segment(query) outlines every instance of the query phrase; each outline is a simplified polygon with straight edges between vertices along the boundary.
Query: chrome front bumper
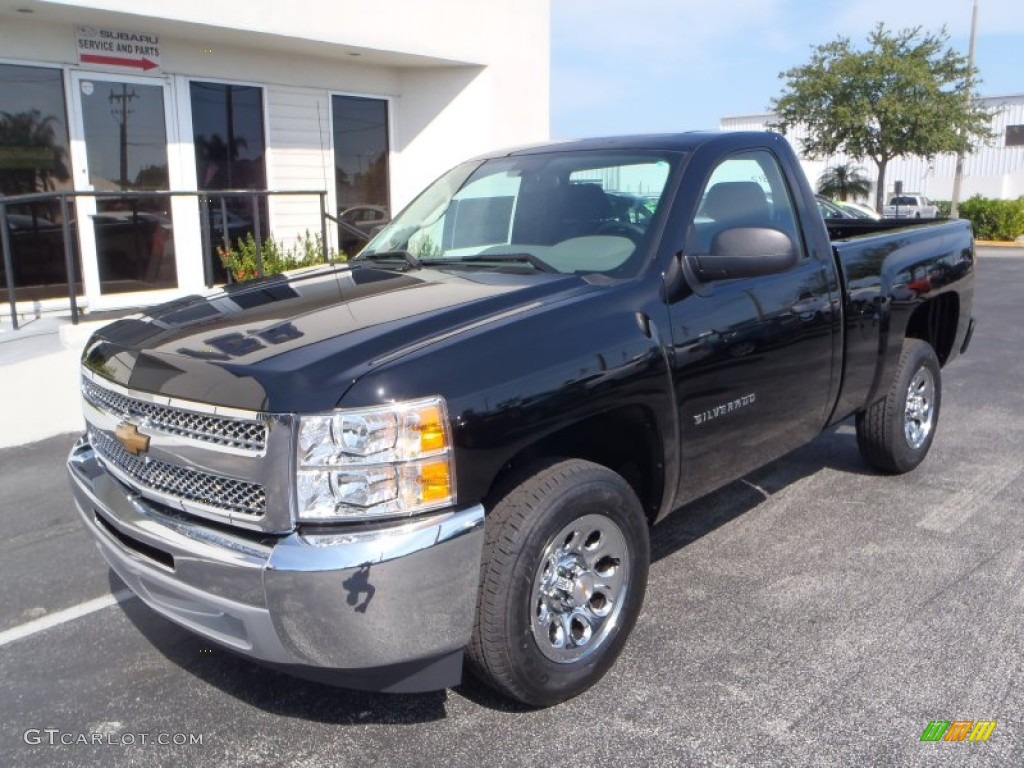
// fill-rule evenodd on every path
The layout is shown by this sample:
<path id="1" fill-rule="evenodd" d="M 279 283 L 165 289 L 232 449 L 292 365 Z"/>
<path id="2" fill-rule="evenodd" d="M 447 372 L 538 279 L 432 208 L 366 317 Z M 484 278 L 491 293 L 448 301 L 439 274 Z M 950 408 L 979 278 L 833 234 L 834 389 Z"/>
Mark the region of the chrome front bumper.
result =
<path id="1" fill-rule="evenodd" d="M 77 509 L 108 564 L 137 596 L 158 612 L 193 631 L 242 654 L 301 675 L 364 689 L 395 691 L 435 690 L 459 683 L 462 649 L 469 640 L 475 611 L 483 537 L 484 510 L 479 505 L 387 526 L 326 535 L 299 532 L 281 536 L 242 535 L 163 509 L 135 493 L 107 472 L 84 437 L 70 452 L 68 470 Z"/>

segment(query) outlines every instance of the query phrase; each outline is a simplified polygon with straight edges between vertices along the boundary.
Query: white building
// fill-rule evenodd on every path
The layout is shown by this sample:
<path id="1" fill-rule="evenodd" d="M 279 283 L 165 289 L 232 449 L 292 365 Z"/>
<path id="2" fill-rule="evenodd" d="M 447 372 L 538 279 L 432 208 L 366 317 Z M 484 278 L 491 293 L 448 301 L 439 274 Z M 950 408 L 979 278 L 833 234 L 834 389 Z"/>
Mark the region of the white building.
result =
<path id="1" fill-rule="evenodd" d="M 1024 93 L 1000 97 L 987 97 L 979 100 L 993 113 L 992 128 L 996 137 L 965 158 L 961 200 L 977 194 L 993 198 L 1014 199 L 1024 194 Z M 956 158 L 954 154 L 943 154 L 930 160 L 923 158 L 899 158 L 891 161 L 886 170 L 886 199 L 892 194 L 896 181 L 903 181 L 903 191 L 919 193 L 934 199 L 947 200 L 951 199 Z M 874 184 L 877 179 L 877 171 L 872 160 L 855 161 L 842 153 L 819 160 L 810 160 L 801 156 L 804 169 L 813 186 L 826 167 L 848 162 L 861 165 Z M 723 130 L 766 130 L 776 119 L 772 113 L 727 117 L 719 122 Z M 797 153 L 801 151 L 800 139 L 807 133 L 798 128 L 787 135 Z M 873 191 L 870 200 L 874 201 Z"/>
<path id="2" fill-rule="evenodd" d="M 6 0 L 0 3 L 0 196 L 36 191 L 299 190 L 324 192 L 326 210 L 364 228 L 404 206 L 427 183 L 456 162 L 494 148 L 546 140 L 549 133 L 549 0 L 417 0 L 276 2 L 272 0 Z M 258 222 L 262 234 L 286 241 L 321 228 L 320 199 L 316 194 L 233 199 L 211 198 L 204 213 L 197 197 L 78 198 L 68 215 L 79 251 L 81 294 L 92 309 L 151 302 L 198 291 L 225 278 L 213 249 L 227 231 L 232 239 Z M 18 299 L 27 306 L 47 305 L 66 293 L 59 202 L 7 205 Z M 328 243 L 338 246 L 339 228 L 328 226 Z"/>

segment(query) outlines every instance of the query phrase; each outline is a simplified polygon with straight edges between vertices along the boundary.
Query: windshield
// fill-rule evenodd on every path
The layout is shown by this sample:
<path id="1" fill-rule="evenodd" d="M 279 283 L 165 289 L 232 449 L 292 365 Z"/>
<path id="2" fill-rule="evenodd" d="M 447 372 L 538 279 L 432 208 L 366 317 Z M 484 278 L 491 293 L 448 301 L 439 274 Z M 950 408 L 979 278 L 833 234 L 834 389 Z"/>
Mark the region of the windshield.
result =
<path id="1" fill-rule="evenodd" d="M 461 164 L 438 179 L 366 246 L 357 259 L 393 257 L 428 265 L 449 264 L 528 269 L 565 273 L 598 273 L 623 277 L 634 275 L 645 259 L 655 220 L 661 210 L 666 182 L 679 157 L 641 152 L 580 151 L 514 156 Z"/>

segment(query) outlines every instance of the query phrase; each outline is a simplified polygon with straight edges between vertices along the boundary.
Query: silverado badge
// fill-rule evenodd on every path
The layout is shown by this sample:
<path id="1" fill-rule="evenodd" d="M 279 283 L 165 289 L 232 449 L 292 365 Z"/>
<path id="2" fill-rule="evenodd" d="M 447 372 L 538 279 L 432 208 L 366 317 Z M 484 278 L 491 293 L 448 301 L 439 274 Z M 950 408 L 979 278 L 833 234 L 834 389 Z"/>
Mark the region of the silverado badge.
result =
<path id="1" fill-rule="evenodd" d="M 135 425 L 129 422 L 122 422 L 115 428 L 115 437 L 128 453 L 133 455 L 137 455 L 148 450 L 150 442 L 150 436 L 140 433 Z"/>

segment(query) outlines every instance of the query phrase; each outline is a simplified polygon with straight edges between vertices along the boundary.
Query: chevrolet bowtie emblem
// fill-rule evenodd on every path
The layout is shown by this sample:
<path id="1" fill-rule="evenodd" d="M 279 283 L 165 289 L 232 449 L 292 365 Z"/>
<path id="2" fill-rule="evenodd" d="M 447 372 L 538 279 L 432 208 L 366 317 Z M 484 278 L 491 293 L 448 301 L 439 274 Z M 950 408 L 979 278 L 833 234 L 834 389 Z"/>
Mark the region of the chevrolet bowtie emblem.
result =
<path id="1" fill-rule="evenodd" d="M 115 428 L 115 437 L 128 453 L 133 455 L 137 455 L 148 450 L 150 442 L 150 437 L 139 432 L 137 426 L 128 422 L 122 422 Z"/>

